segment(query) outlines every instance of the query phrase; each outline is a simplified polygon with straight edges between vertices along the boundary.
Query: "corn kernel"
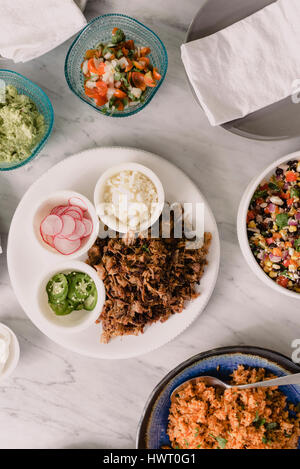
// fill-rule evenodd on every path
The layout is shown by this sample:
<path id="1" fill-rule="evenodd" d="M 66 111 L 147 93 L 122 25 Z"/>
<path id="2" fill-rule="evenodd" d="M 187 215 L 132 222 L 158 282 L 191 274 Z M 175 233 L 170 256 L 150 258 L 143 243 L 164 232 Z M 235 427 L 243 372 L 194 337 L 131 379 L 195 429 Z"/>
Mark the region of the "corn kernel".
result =
<path id="1" fill-rule="evenodd" d="M 273 271 L 272 270 L 269 274 L 270 277 L 273 278 L 277 277 L 277 273 Z"/>

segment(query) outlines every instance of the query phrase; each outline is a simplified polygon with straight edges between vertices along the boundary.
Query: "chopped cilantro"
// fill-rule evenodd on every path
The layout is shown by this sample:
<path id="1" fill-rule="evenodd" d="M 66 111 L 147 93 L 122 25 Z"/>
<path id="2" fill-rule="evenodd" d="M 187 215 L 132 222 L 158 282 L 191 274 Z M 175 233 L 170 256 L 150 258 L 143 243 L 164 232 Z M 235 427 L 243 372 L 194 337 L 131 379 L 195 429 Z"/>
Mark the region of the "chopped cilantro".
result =
<path id="1" fill-rule="evenodd" d="M 253 202 L 259 198 L 264 198 L 268 196 L 268 194 L 266 190 L 256 190 L 251 200 L 251 202 Z"/>
<path id="2" fill-rule="evenodd" d="M 263 436 L 262 439 L 262 443 L 266 444 L 270 444 L 271 442 L 271 440 L 268 440 L 266 436 Z"/>
<path id="3" fill-rule="evenodd" d="M 253 421 L 254 424 L 256 428 L 259 428 L 260 426 L 264 425 L 266 421 L 265 418 L 260 418 L 258 411 L 256 411 L 256 415 Z"/>
<path id="4" fill-rule="evenodd" d="M 275 422 L 271 422 L 266 424 L 266 428 L 269 432 L 269 430 L 275 430 L 273 429 L 277 428 L 278 424 Z"/>
<path id="5" fill-rule="evenodd" d="M 296 239 L 294 243 L 294 247 L 297 252 L 300 252 L 300 238 L 299 238 L 297 239 Z"/>
<path id="6" fill-rule="evenodd" d="M 288 223 L 289 215 L 286 213 L 281 213 L 276 216 L 276 223 L 279 229 L 281 229 L 286 226 L 288 225 Z"/>
<path id="7" fill-rule="evenodd" d="M 279 186 L 275 183 L 274 182 L 270 182 L 268 185 L 270 189 L 274 191 L 278 191 L 280 190 Z"/>
<path id="8" fill-rule="evenodd" d="M 117 29 L 117 30 L 113 32 L 111 41 L 112 41 L 113 44 L 117 44 L 125 40 L 125 35 L 124 33 L 121 29 Z"/>
<path id="9" fill-rule="evenodd" d="M 228 441 L 224 438 L 219 436 L 215 436 L 212 434 L 208 434 L 217 441 L 220 449 L 225 449 L 227 442 Z"/>
<path id="10" fill-rule="evenodd" d="M 296 186 L 295 186 L 290 189 L 290 194 L 291 198 L 298 197 L 296 198 L 300 198 L 300 188 Z"/>

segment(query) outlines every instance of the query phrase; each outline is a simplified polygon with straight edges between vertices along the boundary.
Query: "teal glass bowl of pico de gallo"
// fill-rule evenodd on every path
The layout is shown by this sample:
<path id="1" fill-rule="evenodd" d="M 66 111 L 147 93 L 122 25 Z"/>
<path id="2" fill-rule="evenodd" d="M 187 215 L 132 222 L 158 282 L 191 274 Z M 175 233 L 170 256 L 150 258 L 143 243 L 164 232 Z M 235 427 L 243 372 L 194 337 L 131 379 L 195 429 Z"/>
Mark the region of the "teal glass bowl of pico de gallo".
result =
<path id="1" fill-rule="evenodd" d="M 151 30 L 135 19 L 121 14 L 107 14 L 93 19 L 78 35 L 72 44 L 66 57 L 65 66 L 65 75 L 68 85 L 74 94 L 87 104 L 103 115 L 111 117 L 125 117 L 133 115 L 145 108 L 154 97 L 165 79 L 168 65 L 168 58 L 166 48 L 158 36 Z"/>

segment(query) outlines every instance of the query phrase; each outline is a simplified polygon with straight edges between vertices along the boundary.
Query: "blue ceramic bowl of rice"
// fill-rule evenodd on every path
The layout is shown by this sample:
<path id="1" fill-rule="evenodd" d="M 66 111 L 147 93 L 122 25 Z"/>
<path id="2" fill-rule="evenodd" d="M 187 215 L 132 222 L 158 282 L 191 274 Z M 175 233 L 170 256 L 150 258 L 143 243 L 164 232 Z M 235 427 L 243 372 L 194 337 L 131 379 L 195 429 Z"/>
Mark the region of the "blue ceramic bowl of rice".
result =
<path id="1" fill-rule="evenodd" d="M 156 387 L 151 394 L 148 400 L 144 410 L 139 424 L 136 444 L 138 449 L 160 449 L 163 447 L 171 447 L 171 443 L 167 432 L 169 412 L 171 403 L 170 397 L 175 388 L 192 378 L 207 375 L 214 376 L 226 382 L 230 382 L 230 377 L 233 372 L 240 364 L 247 368 L 263 368 L 269 373 L 279 377 L 287 374 L 300 372 L 300 366 L 295 364 L 288 358 L 278 353 L 266 349 L 246 346 L 238 346 L 236 347 L 225 347 L 198 354 L 184 362 L 169 373 Z M 287 403 L 299 406 L 300 400 L 300 386 L 296 385 L 282 386 L 278 389 L 287 397 Z M 300 442 L 297 447 L 300 449 Z"/>

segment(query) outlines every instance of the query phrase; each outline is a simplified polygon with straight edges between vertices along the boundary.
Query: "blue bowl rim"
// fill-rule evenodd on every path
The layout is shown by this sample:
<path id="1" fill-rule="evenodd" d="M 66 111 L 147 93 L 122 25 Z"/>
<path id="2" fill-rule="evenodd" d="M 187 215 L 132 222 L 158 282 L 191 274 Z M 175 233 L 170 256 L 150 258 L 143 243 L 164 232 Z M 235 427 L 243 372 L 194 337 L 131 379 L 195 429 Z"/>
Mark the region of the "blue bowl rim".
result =
<path id="1" fill-rule="evenodd" d="M 34 159 L 41 150 L 45 144 L 51 133 L 53 128 L 54 118 L 54 112 L 52 104 L 49 98 L 46 93 L 42 89 L 42 88 L 28 78 L 21 74 L 17 72 L 7 69 L 0 69 L 0 80 L 1 78 L 1 72 L 10 73 L 17 76 L 21 77 L 24 81 L 29 83 L 33 87 L 38 89 L 44 97 L 50 110 L 50 121 L 48 130 L 45 134 L 32 154 L 27 158 L 19 163 L 9 167 L 5 168 L 0 167 L 0 171 L 8 171 L 19 168 Z"/>
<path id="2" fill-rule="evenodd" d="M 230 346 L 222 347 L 199 353 L 189 358 L 178 365 L 163 377 L 161 381 L 156 385 L 147 400 L 145 405 L 138 425 L 136 439 L 136 449 L 149 449 L 147 445 L 147 437 L 148 427 L 154 406 L 162 392 L 172 379 L 187 368 L 202 360 L 215 357 L 220 355 L 237 354 L 256 356 L 274 363 L 287 371 L 296 373 L 300 371 L 300 366 L 295 363 L 288 357 L 278 352 L 269 349 L 253 346 L 241 345 L 239 346 Z"/>
<path id="3" fill-rule="evenodd" d="M 71 91 L 82 101 L 90 106 L 96 111 L 104 116 L 109 117 L 113 117 L 117 118 L 128 117 L 133 115 L 137 113 L 146 107 L 151 101 L 164 81 L 167 72 L 168 66 L 168 56 L 166 48 L 164 44 L 157 34 L 148 27 L 139 21 L 127 15 L 116 13 L 110 13 L 108 14 L 104 14 L 92 19 L 77 35 L 70 47 L 67 53 L 65 61 L 64 72 L 67 83 Z M 70 82 L 68 73 L 67 68 L 69 56 L 73 48 L 84 32 L 87 29 L 95 22 L 106 17 L 121 17 L 126 18 L 133 22 L 138 24 L 147 30 L 157 38 L 162 47 L 165 57 L 166 63 L 166 67 L 162 75 L 161 79 L 155 88 L 153 93 L 150 97 L 141 107 L 137 109 L 133 109 L 130 113 L 122 115 L 121 113 L 120 115 L 109 113 L 104 113 L 98 108 L 90 102 L 85 99 L 78 94 L 73 88 Z"/>

